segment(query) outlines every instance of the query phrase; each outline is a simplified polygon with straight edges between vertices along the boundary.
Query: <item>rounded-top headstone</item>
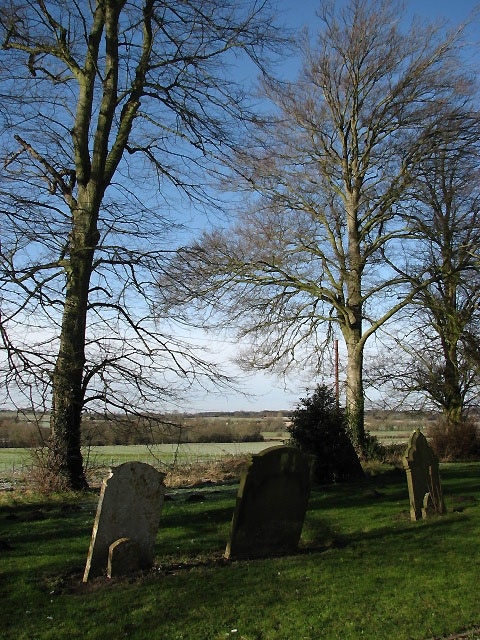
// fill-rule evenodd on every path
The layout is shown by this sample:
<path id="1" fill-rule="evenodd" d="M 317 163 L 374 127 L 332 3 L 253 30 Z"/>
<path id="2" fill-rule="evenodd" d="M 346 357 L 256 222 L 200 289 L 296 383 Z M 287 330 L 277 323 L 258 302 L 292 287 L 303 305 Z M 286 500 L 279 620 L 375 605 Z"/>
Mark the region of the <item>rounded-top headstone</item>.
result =
<path id="1" fill-rule="evenodd" d="M 145 568 L 153 564 L 155 541 L 166 489 L 164 483 L 165 474 L 158 471 L 150 465 L 142 462 L 128 462 L 111 469 L 110 475 L 103 481 L 83 579 L 84 583 L 90 578 L 106 572 L 110 545 L 121 538 L 127 538 L 138 544 L 140 567 Z"/>

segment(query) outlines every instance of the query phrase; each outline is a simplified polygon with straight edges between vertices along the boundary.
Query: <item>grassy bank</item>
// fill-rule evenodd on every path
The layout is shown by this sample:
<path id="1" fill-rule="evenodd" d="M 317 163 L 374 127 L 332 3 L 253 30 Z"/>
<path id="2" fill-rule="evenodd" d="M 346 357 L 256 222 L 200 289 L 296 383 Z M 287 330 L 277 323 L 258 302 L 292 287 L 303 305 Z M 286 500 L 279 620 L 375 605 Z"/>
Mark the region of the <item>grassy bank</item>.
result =
<path id="1" fill-rule="evenodd" d="M 123 581 L 101 578 L 83 586 L 81 581 L 96 503 L 96 495 L 48 499 L 5 492 L 0 498 L 0 593 L 2 604 L 2 636 L 4 640 L 117 638 L 179 640 L 220 640 L 226 638 L 249 640 L 335 639 L 424 640 L 443 636 L 480 625 L 477 586 L 480 569 L 480 463 L 443 465 L 441 470 L 448 514 L 415 524 L 409 521 L 407 489 L 403 472 L 382 473 L 360 484 L 316 488 L 312 493 L 299 554 L 286 557 L 251 561 L 224 562 L 222 558 L 236 495 L 236 487 L 224 486 L 215 491 L 197 490 L 195 502 L 188 499 L 193 490 L 177 493 L 165 504 L 157 540 L 155 569 Z"/>

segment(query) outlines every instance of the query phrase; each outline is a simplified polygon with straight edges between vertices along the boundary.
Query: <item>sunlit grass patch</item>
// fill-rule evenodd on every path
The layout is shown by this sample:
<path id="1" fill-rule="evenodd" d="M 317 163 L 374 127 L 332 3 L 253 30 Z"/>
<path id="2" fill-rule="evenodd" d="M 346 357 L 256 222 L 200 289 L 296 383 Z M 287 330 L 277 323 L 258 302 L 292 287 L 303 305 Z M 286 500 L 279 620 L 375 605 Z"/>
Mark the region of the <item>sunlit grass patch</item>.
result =
<path id="1" fill-rule="evenodd" d="M 478 547 L 480 527 L 480 463 L 441 466 L 441 472 L 448 514 L 413 524 L 409 519 L 408 494 L 404 474 L 398 471 L 374 476 L 363 483 L 315 487 L 312 492 L 299 552 L 289 556 L 246 561 L 224 561 L 223 557 L 236 497 L 236 484 L 167 491 L 174 498 L 165 502 L 157 539 L 155 567 L 126 579 L 97 579 L 84 586 L 81 582 L 98 495 L 39 497 L 4 493 L 0 500 L 0 594 L 2 598 L 2 639 L 46 639 L 149 638 L 203 640 L 230 638 L 250 640 L 334 639 L 425 640 L 480 626 L 477 591 L 480 562 Z"/>

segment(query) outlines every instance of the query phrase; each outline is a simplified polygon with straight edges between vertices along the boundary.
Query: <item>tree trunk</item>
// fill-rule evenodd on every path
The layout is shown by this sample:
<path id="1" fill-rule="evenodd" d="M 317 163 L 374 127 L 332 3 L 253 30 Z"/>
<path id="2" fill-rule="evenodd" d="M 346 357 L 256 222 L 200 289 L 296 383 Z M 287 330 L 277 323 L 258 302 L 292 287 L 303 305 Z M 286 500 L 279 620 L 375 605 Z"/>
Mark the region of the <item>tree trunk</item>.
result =
<path id="1" fill-rule="evenodd" d="M 347 186 L 348 197 L 345 203 L 345 207 L 348 244 L 347 249 L 347 263 L 344 276 L 346 285 L 347 297 L 341 326 L 347 349 L 346 406 L 347 421 L 351 439 L 359 454 L 363 453 L 365 440 L 364 417 L 363 360 L 364 341 L 362 337 L 363 302 L 362 297 L 362 282 L 364 263 L 361 249 L 359 211 L 361 180 L 358 176 L 358 159 L 355 153 L 349 171 L 345 171 L 345 182 Z M 355 135 L 355 126 L 353 132 L 356 149 L 357 143 Z"/>
<path id="2" fill-rule="evenodd" d="M 50 422 L 52 451 L 54 458 L 52 462 L 61 483 L 66 489 L 81 490 L 89 487 L 84 473 L 81 449 L 81 428 L 82 412 L 85 392 L 83 382 L 85 359 L 85 342 L 89 287 L 94 253 L 98 240 L 96 204 L 90 189 L 86 188 L 83 200 L 85 207 L 79 204 L 73 212 L 73 220 L 70 244 L 70 258 L 66 266 L 66 289 L 60 339 L 60 345 L 52 380 L 53 392 L 51 420 Z"/>
<path id="3" fill-rule="evenodd" d="M 456 344 L 448 345 L 444 344 L 443 350 L 444 354 L 444 379 L 443 383 L 444 387 L 442 411 L 447 424 L 454 426 L 459 424 L 463 421 L 464 413 L 464 401 L 461 389 L 460 379 L 456 354 Z"/>
<path id="4" fill-rule="evenodd" d="M 353 443 L 359 454 L 363 452 L 365 438 L 364 415 L 363 363 L 363 345 L 359 331 L 348 330 L 344 330 L 344 337 L 346 342 L 347 352 L 346 398 L 346 410 L 349 433 Z"/>

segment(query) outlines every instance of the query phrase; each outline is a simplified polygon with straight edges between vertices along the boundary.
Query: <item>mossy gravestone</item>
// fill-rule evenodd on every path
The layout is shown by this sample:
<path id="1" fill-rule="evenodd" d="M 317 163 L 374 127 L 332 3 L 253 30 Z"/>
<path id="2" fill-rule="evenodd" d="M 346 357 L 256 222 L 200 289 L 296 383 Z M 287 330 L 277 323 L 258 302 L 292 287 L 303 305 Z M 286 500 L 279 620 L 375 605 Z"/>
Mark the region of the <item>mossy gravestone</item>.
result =
<path id="1" fill-rule="evenodd" d="M 410 503 L 410 514 L 412 522 L 435 514 L 440 515 L 445 513 L 445 509 L 439 472 L 439 465 L 438 460 L 422 432 L 418 429 L 411 435 L 403 461 L 403 465 L 406 472 Z"/>
<path id="2" fill-rule="evenodd" d="M 241 478 L 234 515 L 232 520 L 231 533 L 225 554 L 225 558 L 248 558 L 291 553 L 297 550 L 309 497 L 313 462 L 313 458 L 294 447 L 286 446 L 270 447 L 252 458 L 251 463 L 243 473 Z"/>
<path id="3" fill-rule="evenodd" d="M 112 469 L 108 478 L 103 481 L 92 534 L 83 581 L 104 574 L 108 565 L 109 575 L 118 574 L 124 571 L 115 571 L 115 553 L 122 558 L 121 563 L 125 561 L 125 550 L 128 549 L 128 562 L 123 566 L 128 566 L 130 570 L 150 567 L 153 562 L 155 541 L 166 489 L 163 482 L 165 475 L 146 463 L 136 462 L 128 462 Z M 138 567 L 131 564 L 134 557 L 138 557 Z M 115 544 L 121 540 L 123 544 L 117 548 Z M 131 545 L 126 545 L 126 540 L 132 541 Z"/>

